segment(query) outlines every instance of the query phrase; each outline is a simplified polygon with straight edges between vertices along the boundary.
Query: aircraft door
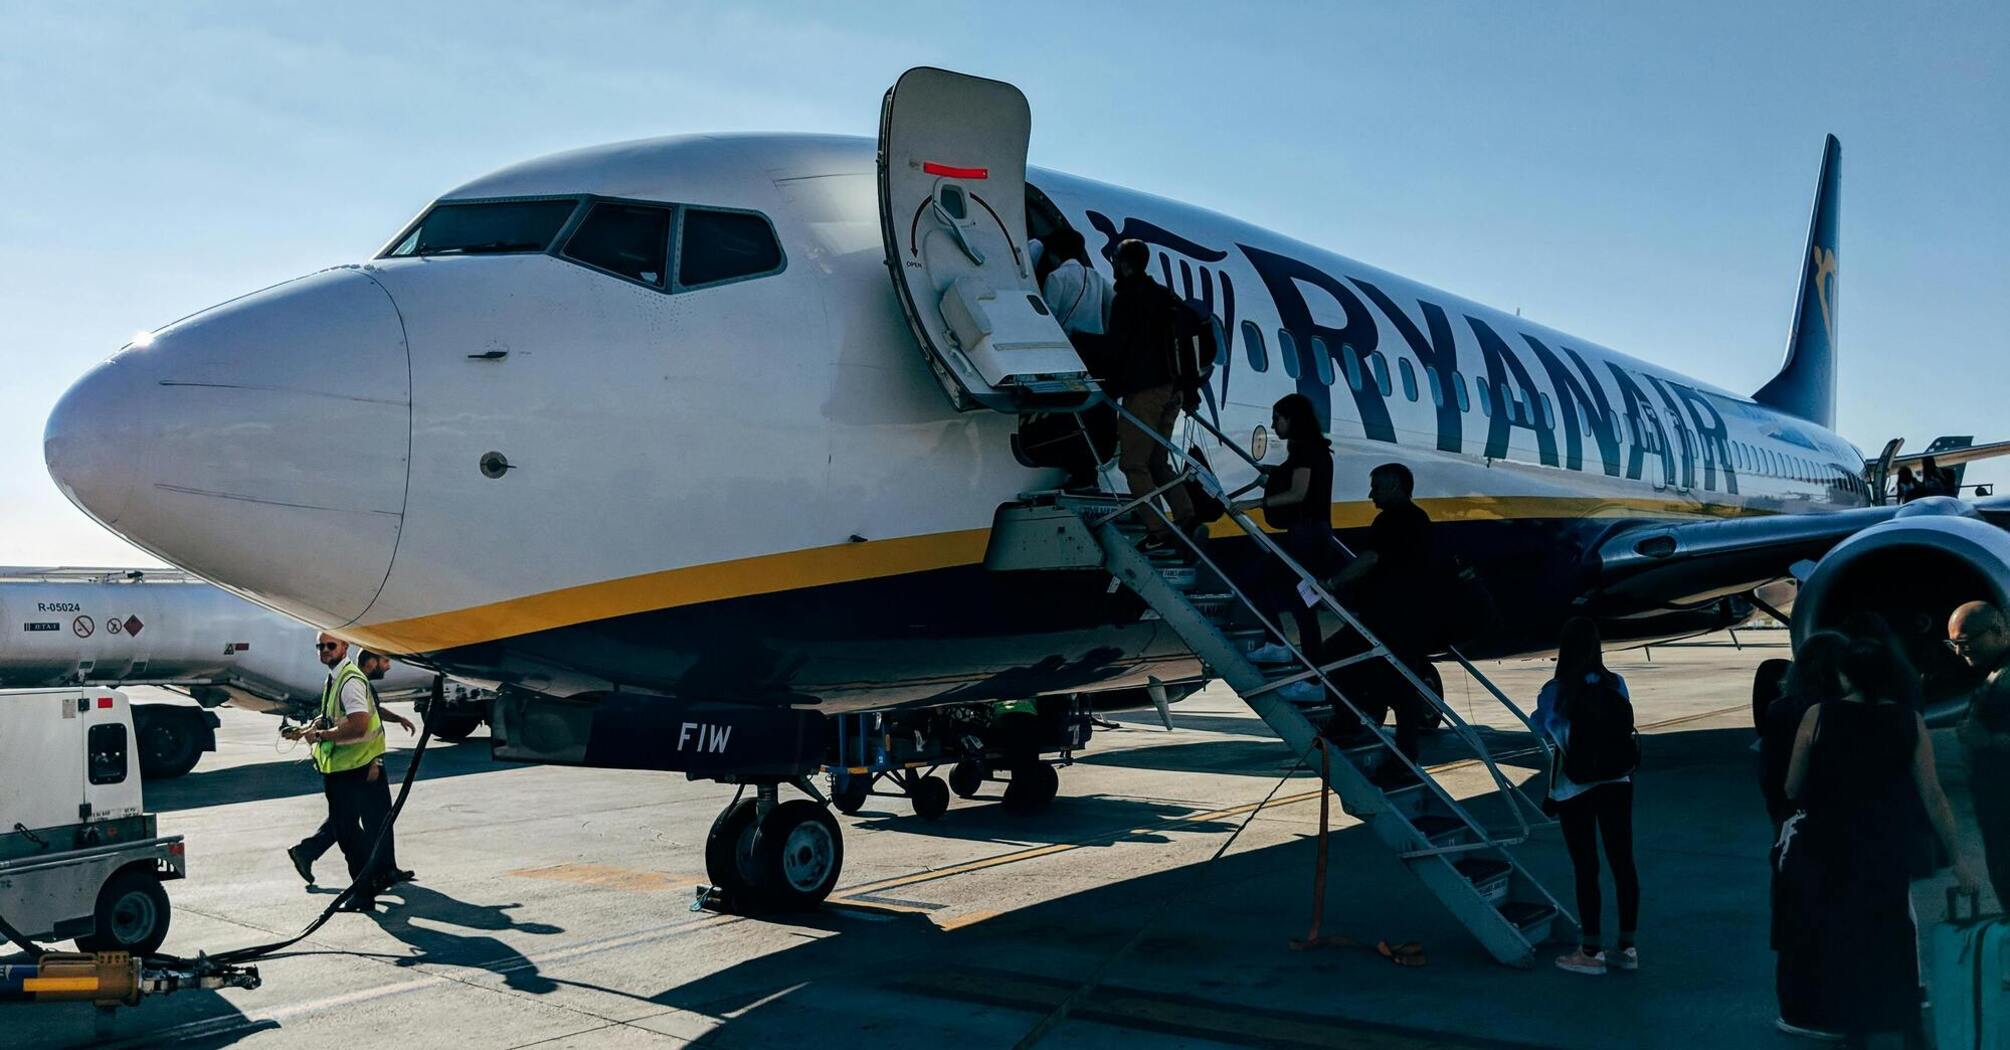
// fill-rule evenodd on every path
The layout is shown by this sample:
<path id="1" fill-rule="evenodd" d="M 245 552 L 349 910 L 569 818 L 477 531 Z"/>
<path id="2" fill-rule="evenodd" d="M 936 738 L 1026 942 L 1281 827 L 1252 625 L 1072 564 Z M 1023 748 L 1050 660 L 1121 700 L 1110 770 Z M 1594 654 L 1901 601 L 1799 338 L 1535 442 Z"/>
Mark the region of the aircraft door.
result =
<path id="1" fill-rule="evenodd" d="M 880 215 L 886 258 L 896 292 L 931 369 L 956 408 L 1018 412 L 1080 409 L 1101 399 L 1086 366 L 1043 300 L 1026 247 L 1025 168 L 1031 113 L 1024 95 L 1011 84 L 920 66 L 904 73 L 883 100 L 878 157 Z"/>

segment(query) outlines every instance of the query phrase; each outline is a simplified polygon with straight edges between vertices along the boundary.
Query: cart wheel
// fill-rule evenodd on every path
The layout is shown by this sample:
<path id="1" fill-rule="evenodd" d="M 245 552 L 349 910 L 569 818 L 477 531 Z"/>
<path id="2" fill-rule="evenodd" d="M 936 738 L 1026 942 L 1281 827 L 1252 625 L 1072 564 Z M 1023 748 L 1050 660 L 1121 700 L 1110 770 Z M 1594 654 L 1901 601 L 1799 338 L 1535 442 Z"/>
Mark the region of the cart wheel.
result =
<path id="1" fill-rule="evenodd" d="M 873 774 L 849 774 L 842 789 L 833 789 L 832 802 L 839 811 L 847 815 L 855 814 L 860 811 L 870 795 Z"/>
<path id="2" fill-rule="evenodd" d="M 915 778 L 910 785 L 908 794 L 915 814 L 927 820 L 937 820 L 945 813 L 949 805 L 950 789 L 941 777 L 930 775 Z"/>
<path id="3" fill-rule="evenodd" d="M 170 925 L 170 903 L 157 875 L 142 868 L 131 867 L 115 873 L 99 891 L 95 909 L 95 932 L 76 939 L 78 949 L 88 952 L 128 952 L 138 957 L 155 953 L 164 941 Z"/>
<path id="4" fill-rule="evenodd" d="M 756 800 L 747 798 L 730 805 L 716 818 L 706 839 L 705 856 L 707 876 L 712 885 L 722 890 L 732 905 L 736 907 L 759 902 L 761 888 L 752 854 L 753 834 L 758 814 Z"/>
<path id="5" fill-rule="evenodd" d="M 948 785 L 957 796 L 968 799 L 976 796 L 983 786 L 988 771 L 982 762 L 974 759 L 964 759 L 953 766 L 948 775 Z"/>
<path id="6" fill-rule="evenodd" d="M 754 830 L 752 838 L 753 865 L 765 890 L 766 903 L 788 911 L 812 908 L 824 900 L 834 888 L 842 868 L 843 850 L 840 826 L 825 807 L 811 800 L 794 799 L 776 804 Z"/>
<path id="7" fill-rule="evenodd" d="M 1016 813 L 1029 813 L 1044 807 L 1054 799 L 1058 790 L 1058 772 L 1051 766 L 1043 762 L 1033 762 L 1014 770 L 1004 793 L 1004 804 L 1008 811 Z"/>

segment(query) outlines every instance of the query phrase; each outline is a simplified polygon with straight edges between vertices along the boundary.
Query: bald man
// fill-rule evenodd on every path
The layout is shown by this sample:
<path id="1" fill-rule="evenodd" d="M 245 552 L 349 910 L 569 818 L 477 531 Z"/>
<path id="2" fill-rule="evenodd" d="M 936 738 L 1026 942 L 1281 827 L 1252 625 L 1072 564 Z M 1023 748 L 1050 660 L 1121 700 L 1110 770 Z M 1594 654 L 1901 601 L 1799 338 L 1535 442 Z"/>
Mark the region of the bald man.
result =
<path id="1" fill-rule="evenodd" d="M 1950 617 L 1947 644 L 1963 660 L 1987 676 L 1974 694 L 1956 734 L 1964 750 L 1974 809 L 1982 836 L 1991 883 L 2002 906 L 2010 906 L 2010 673 L 2010 626 L 2001 610 L 1986 602 L 1976 601 L 1959 606 Z"/>

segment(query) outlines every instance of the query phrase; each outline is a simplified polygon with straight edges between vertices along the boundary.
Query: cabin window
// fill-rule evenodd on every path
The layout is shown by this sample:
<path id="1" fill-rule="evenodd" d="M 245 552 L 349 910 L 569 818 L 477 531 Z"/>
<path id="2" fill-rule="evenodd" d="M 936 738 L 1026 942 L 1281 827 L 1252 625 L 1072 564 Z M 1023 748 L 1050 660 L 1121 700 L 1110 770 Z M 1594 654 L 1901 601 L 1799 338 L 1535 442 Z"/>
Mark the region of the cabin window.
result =
<path id="1" fill-rule="evenodd" d="M 1476 377 L 1474 382 L 1477 399 L 1483 416 L 1492 417 L 1494 410 L 1493 385 Z"/>
<path id="2" fill-rule="evenodd" d="M 1349 389 L 1358 392 L 1363 389 L 1363 380 L 1360 360 L 1354 348 L 1349 345 L 1343 344 L 1342 349 L 1342 362 Z"/>
<path id="3" fill-rule="evenodd" d="M 1268 368 L 1268 356 L 1261 330 L 1254 322 L 1246 320 L 1240 325 L 1249 367 L 1256 372 L 1266 372 Z"/>
<path id="4" fill-rule="evenodd" d="M 1332 357 L 1322 337 L 1314 335 L 1311 340 L 1310 351 L 1316 377 L 1321 385 L 1330 387 L 1334 382 L 1334 378 Z"/>
<path id="5" fill-rule="evenodd" d="M 1452 388 L 1459 411 L 1467 413 L 1470 409 L 1470 403 L 1463 374 L 1455 370 L 1450 376 Z"/>
<path id="6" fill-rule="evenodd" d="M 1294 380 L 1301 377 L 1302 365 L 1295 340 L 1287 329 L 1279 328 L 1278 333 L 1279 352 L 1286 375 Z"/>
<path id="7" fill-rule="evenodd" d="M 1431 398 L 1434 407 L 1442 408 L 1445 403 L 1445 394 L 1438 374 L 1434 367 L 1426 365 L 1423 371 Z"/>
<path id="8" fill-rule="evenodd" d="M 565 257 L 621 277 L 659 288 L 665 285 L 665 268 L 672 214 L 669 208 L 613 202 L 596 202 L 567 241 L 563 253 Z"/>
<path id="9" fill-rule="evenodd" d="M 492 202 L 436 204 L 391 247 L 382 254 L 386 257 L 416 257 L 457 254 L 540 253 L 546 251 L 579 204 L 576 198 Z"/>
<path id="10" fill-rule="evenodd" d="M 1409 360 L 1405 358 L 1398 358 L 1398 366 L 1401 383 L 1405 398 L 1413 403 L 1418 400 L 1419 394 L 1414 370 Z"/>
<path id="11" fill-rule="evenodd" d="M 1542 422 L 1545 427 L 1553 430 L 1556 426 L 1556 419 L 1554 410 L 1551 400 L 1547 394 L 1539 394 Z"/>
<path id="12" fill-rule="evenodd" d="M 1379 352 L 1371 352 L 1368 357 L 1371 373 L 1380 392 L 1384 398 L 1391 396 L 1392 392 L 1391 378 L 1384 355 Z"/>
<path id="13" fill-rule="evenodd" d="M 766 275 L 781 270 L 784 262 L 779 243 L 767 218 L 755 213 L 686 208 L 680 226 L 676 284 L 683 289 Z"/>

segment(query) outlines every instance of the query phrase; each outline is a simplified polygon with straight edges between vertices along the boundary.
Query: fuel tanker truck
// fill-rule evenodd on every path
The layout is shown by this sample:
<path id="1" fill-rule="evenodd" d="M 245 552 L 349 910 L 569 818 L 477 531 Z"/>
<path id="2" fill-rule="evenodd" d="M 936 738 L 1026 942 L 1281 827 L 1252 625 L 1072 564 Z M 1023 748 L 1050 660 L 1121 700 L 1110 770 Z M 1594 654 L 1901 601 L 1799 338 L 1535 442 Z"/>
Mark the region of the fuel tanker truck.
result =
<path id="1" fill-rule="evenodd" d="M 131 707 L 141 774 L 152 779 L 180 776 L 193 768 L 205 751 L 214 750 L 217 718 L 209 709 L 224 704 L 302 720 L 315 715 L 326 673 L 315 652 L 316 629 L 232 594 L 187 573 L 172 569 L 0 568 L 0 689 L 90 685 L 163 686 L 187 698 L 135 699 Z M 437 738 L 463 740 L 487 719 L 487 692 L 449 682 L 445 708 L 425 713 Z M 378 688 L 384 700 L 416 699 L 430 694 L 433 672 L 396 662 Z"/>

